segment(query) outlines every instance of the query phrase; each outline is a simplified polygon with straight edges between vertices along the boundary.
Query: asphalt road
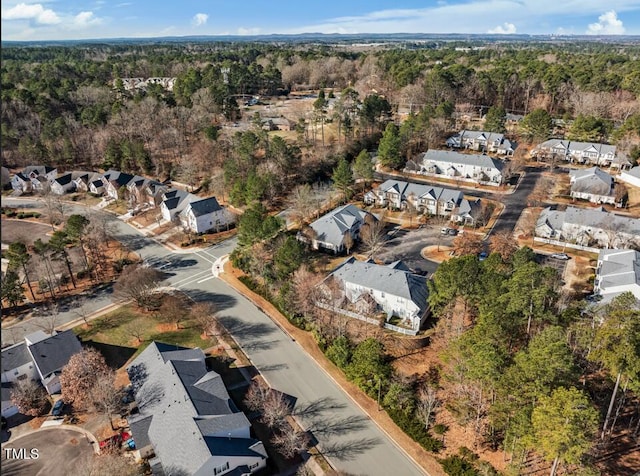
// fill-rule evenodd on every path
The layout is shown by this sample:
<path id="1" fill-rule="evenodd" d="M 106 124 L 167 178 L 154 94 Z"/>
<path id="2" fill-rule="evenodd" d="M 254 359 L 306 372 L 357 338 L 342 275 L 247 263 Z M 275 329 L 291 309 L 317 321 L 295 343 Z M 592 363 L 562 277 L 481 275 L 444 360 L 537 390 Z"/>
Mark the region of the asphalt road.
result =
<path id="1" fill-rule="evenodd" d="M 82 432 L 66 429 L 57 428 L 41 430 L 19 438 L 3 446 L 1 463 L 3 475 L 24 476 L 35 476 L 88 474 L 90 457 L 95 453 L 92 444 Z M 21 454 L 6 449 L 23 450 Z M 32 453 L 32 449 L 38 450 Z"/>
<path id="2" fill-rule="evenodd" d="M 173 253 L 140 233 L 129 225 L 110 215 L 110 220 L 114 225 L 114 235 L 151 265 L 168 274 L 168 285 L 180 288 L 197 301 L 204 300 L 214 301 L 220 311 L 222 321 L 252 362 L 273 388 L 288 395 L 294 405 L 294 411 L 306 429 L 310 430 L 325 455 L 339 471 L 351 474 L 378 475 L 414 475 L 425 474 L 367 416 L 333 380 L 307 355 L 305 351 L 266 315 L 248 300 L 226 284 L 212 275 L 212 266 L 217 258 L 229 253 L 235 246 L 235 239 L 192 253 Z M 39 329 L 36 318 L 14 325 L 11 331 L 3 332 L 3 344 L 7 333 L 11 340 L 20 339 L 26 334 Z M 97 309 L 111 303 L 111 295 L 107 293 L 90 302 Z M 72 307 L 60 313 L 60 322 L 68 322 L 79 317 Z M 9 205 L 12 201 L 3 199 L 3 205 Z"/>

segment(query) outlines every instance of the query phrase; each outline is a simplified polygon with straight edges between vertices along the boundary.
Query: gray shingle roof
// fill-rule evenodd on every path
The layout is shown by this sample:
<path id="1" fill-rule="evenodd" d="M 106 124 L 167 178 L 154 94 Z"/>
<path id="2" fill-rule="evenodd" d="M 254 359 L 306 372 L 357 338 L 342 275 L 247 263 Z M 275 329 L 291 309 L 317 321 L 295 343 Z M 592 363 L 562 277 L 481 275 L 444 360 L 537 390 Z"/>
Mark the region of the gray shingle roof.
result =
<path id="1" fill-rule="evenodd" d="M 583 152 L 590 151 L 597 152 L 602 155 L 611 154 L 615 155 L 616 151 L 616 146 L 607 144 L 575 141 L 569 141 L 558 139 L 551 139 L 542 143 L 537 146 L 538 149 L 552 149 L 556 148 L 566 150 L 564 151 Z"/>
<path id="2" fill-rule="evenodd" d="M 137 416 L 128 418 L 128 423 L 130 427 L 137 449 L 144 448 L 151 444 L 148 434 L 152 419 L 153 419 L 153 415 L 139 416 Z"/>
<path id="3" fill-rule="evenodd" d="M 177 189 L 173 189 L 168 191 L 163 194 L 164 199 L 164 203 L 168 210 L 172 210 L 180 207 L 190 196 L 192 197 L 194 196 L 187 192 Z"/>
<path id="4" fill-rule="evenodd" d="M 500 161 L 486 155 L 476 154 L 463 154 L 458 152 L 441 150 L 430 149 L 419 157 L 419 161 L 436 161 L 445 162 L 453 164 L 467 165 L 495 169 L 501 171 L 503 167 L 503 163 Z"/>
<path id="5" fill-rule="evenodd" d="M 395 180 L 387 180 L 376 189 L 377 193 L 390 191 L 392 189 L 397 193 L 401 194 L 403 200 L 412 195 L 417 199 L 427 197 L 443 202 L 453 201 L 457 205 L 463 197 L 463 193 L 460 191 L 429 185 L 413 183 Z"/>
<path id="6" fill-rule="evenodd" d="M 3 349 L 2 348 L 1 357 L 1 363 L 2 373 L 9 372 L 21 366 L 32 362 L 32 360 L 25 343 L 22 342 Z"/>
<path id="7" fill-rule="evenodd" d="M 569 173 L 572 181 L 571 192 L 588 193 L 605 196 L 613 194 L 614 181 L 612 176 L 602 170 L 598 167 L 592 167 L 585 170 L 571 170 Z"/>
<path id="8" fill-rule="evenodd" d="M 108 181 L 115 184 L 116 187 L 126 186 L 133 178 L 133 175 L 114 170 L 109 170 L 104 174 L 104 178 Z"/>
<path id="9" fill-rule="evenodd" d="M 209 197 L 203 199 L 195 200 L 190 202 L 189 206 L 196 217 L 203 216 L 214 212 L 222 209 L 215 197 Z"/>
<path id="10" fill-rule="evenodd" d="M 640 166 L 636 166 L 628 170 L 624 171 L 623 173 L 627 175 L 629 175 L 633 177 L 640 178 Z"/>
<path id="11" fill-rule="evenodd" d="M 321 217 L 309 225 L 316 233 L 316 240 L 321 242 L 330 243 L 338 248 L 342 243 L 345 232 L 351 229 L 356 222 L 364 223 L 364 220 L 368 213 L 350 204 L 337 208 Z"/>
<path id="12" fill-rule="evenodd" d="M 72 179 L 72 174 L 73 173 L 69 172 L 68 173 L 58 176 L 54 179 L 54 183 L 55 182 L 62 186 L 71 183 Z"/>
<path id="13" fill-rule="evenodd" d="M 75 334 L 70 329 L 47 338 L 27 347 L 42 376 L 46 376 L 52 373 L 60 371 L 68 362 L 71 356 L 82 351 L 82 347 L 80 342 Z"/>
<path id="14" fill-rule="evenodd" d="M 187 474 L 194 474 L 215 454 L 226 454 L 221 449 L 227 449 L 235 454 L 241 451 L 246 452 L 255 445 L 262 446 L 259 442 L 248 437 L 249 423 L 243 413 L 237 413 L 219 375 L 206 369 L 204 354 L 200 349 L 191 349 L 153 342 L 137 357 L 127 369 L 134 389 L 141 415 L 131 427 L 135 441 L 145 442 L 142 432 L 146 431 L 146 436 L 164 467 Z M 219 434 L 226 435 L 233 433 L 232 443 L 216 444 L 217 437 L 208 442 L 209 436 Z M 250 455 L 262 458 L 262 453 L 254 451 Z M 246 431 L 247 438 L 236 437 Z M 228 442 L 230 438 L 220 438 Z"/>
<path id="15" fill-rule="evenodd" d="M 390 295 L 401 297 L 414 302 L 422 312 L 427 309 L 427 287 L 425 278 L 411 273 L 402 268 L 407 268 L 397 261 L 389 265 L 378 265 L 371 261 L 359 261 L 352 257 L 348 259 L 340 265 L 330 274 L 341 281 L 380 291 Z"/>

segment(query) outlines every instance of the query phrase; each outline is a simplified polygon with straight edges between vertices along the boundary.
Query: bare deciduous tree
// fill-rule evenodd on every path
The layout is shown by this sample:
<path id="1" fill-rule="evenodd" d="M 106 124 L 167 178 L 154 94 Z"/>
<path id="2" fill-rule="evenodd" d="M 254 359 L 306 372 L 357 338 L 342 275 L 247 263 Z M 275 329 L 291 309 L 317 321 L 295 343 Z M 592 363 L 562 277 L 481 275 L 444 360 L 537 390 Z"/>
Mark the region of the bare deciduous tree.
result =
<path id="1" fill-rule="evenodd" d="M 42 415 L 48 402 L 48 396 L 46 390 L 38 383 L 32 380 L 19 380 L 13 384 L 11 391 L 11 402 L 17 407 L 19 412 L 25 415 L 32 416 L 38 416 Z"/>
<path id="2" fill-rule="evenodd" d="M 500 231 L 492 234 L 490 238 L 490 246 L 491 252 L 498 253 L 504 261 L 508 261 L 519 248 L 518 244 L 513 235 L 510 231 L 506 230 L 504 231 Z"/>
<path id="3" fill-rule="evenodd" d="M 124 476 L 134 476 L 143 474 L 142 469 L 135 464 L 132 464 L 132 459 L 120 454 L 113 452 L 107 452 L 99 455 L 93 455 L 85 460 L 83 464 L 78 467 L 77 474 L 82 474 L 88 476 L 111 476 L 115 475 Z"/>
<path id="4" fill-rule="evenodd" d="M 422 419 L 424 421 L 425 427 L 428 430 L 431 419 L 431 417 L 440 404 L 440 400 L 438 398 L 436 389 L 432 385 L 424 384 L 419 390 L 417 396 L 418 397 L 416 410 L 418 414 Z"/>
<path id="5" fill-rule="evenodd" d="M 482 250 L 484 246 L 481 236 L 468 232 L 463 234 L 459 234 L 453 241 L 453 247 L 455 252 L 457 256 L 471 255 L 475 255 L 479 254 Z"/>
<path id="6" fill-rule="evenodd" d="M 113 430 L 113 424 L 112 415 L 116 413 L 120 407 L 121 403 L 121 396 L 115 384 L 116 373 L 108 368 L 105 370 L 100 371 L 96 374 L 96 378 L 92 386 L 89 390 L 87 397 L 88 404 L 93 411 L 104 414 L 107 418 Z"/>
<path id="7" fill-rule="evenodd" d="M 82 409 L 91 408 L 92 404 L 91 395 L 91 391 L 98 381 L 101 375 L 110 373 L 103 356 L 97 351 L 91 348 L 85 348 L 79 353 L 72 356 L 60 375 L 60 381 L 62 393 L 62 399 L 67 403 L 71 403 L 76 407 Z"/>
<path id="8" fill-rule="evenodd" d="M 288 428 L 278 432 L 273 436 L 271 441 L 278 449 L 281 454 L 286 458 L 291 458 L 305 450 L 309 444 L 309 437 L 307 433 L 297 428 L 293 429 Z"/>
<path id="9" fill-rule="evenodd" d="M 315 302 L 318 296 L 319 291 L 317 287 L 322 278 L 319 274 L 311 271 L 309 269 L 306 265 L 304 265 L 294 272 L 292 280 L 295 306 L 302 314 L 307 315 L 312 314 L 315 308 Z"/>
<path id="10" fill-rule="evenodd" d="M 284 395 L 256 381 L 254 381 L 251 385 L 245 398 L 245 403 L 249 409 L 261 412 L 261 421 L 271 428 L 281 428 L 286 421 L 286 417 L 291 414 L 291 408 Z"/>
<path id="11" fill-rule="evenodd" d="M 198 302 L 192 305 L 190 311 L 190 315 L 197 323 L 205 335 L 210 336 L 219 336 L 221 335 L 226 331 L 218 319 L 217 312 L 215 305 L 210 302 L 202 302 Z"/>
<path id="12" fill-rule="evenodd" d="M 153 268 L 137 264 L 133 264 L 125 267 L 114 286 L 114 296 L 119 299 L 125 301 L 132 300 L 140 307 L 151 309 L 159 305 L 159 297 L 157 293 L 157 289 L 163 278 L 161 273 Z"/>
<path id="13" fill-rule="evenodd" d="M 164 321 L 175 325 L 176 330 L 180 328 L 180 322 L 184 320 L 188 314 L 187 309 L 187 304 L 183 296 L 174 293 L 169 295 L 168 293 L 163 295 L 160 307 L 158 311 L 159 317 Z"/>
<path id="14" fill-rule="evenodd" d="M 360 230 L 360 235 L 363 246 L 366 251 L 369 258 L 374 258 L 382 249 L 386 240 L 386 230 L 385 232 L 386 223 L 382 220 L 377 220 L 373 219 L 363 224 Z"/>

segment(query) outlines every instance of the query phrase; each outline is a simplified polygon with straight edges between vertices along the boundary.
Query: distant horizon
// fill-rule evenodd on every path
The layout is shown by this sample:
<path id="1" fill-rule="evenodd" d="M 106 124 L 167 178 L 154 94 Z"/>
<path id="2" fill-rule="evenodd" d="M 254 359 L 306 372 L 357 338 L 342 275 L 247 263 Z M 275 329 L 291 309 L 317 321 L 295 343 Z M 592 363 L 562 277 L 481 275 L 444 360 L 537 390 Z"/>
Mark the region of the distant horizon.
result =
<path id="1" fill-rule="evenodd" d="M 339 2 L 335 0 L 306 4 L 284 0 L 275 5 L 257 0 L 237 2 L 186 0 L 179 2 L 162 2 L 146 0 L 126 0 L 111 2 L 104 0 L 1 0 L 2 42 L 24 42 L 172 38 L 199 36 L 226 37 L 250 37 L 272 35 L 370 35 L 385 34 L 466 35 L 593 36 L 607 37 L 615 35 L 621 37 L 640 35 L 640 2 L 636 0 L 608 0 L 604 6 L 601 0 L 440 0 L 397 0 L 390 9 L 388 1 L 378 0 Z"/>
<path id="2" fill-rule="evenodd" d="M 12 44 L 82 43 L 111 42 L 172 41 L 177 42 L 195 40 L 203 40 L 223 41 L 231 39 L 244 42 L 259 41 L 266 41 L 270 39 L 310 40 L 323 38 L 340 40 L 352 38 L 366 40 L 395 41 L 427 40 L 436 41 L 444 39 L 452 41 L 483 40 L 505 41 L 531 38 L 535 40 L 551 40 L 556 38 L 571 39 L 588 42 L 601 42 L 605 40 L 612 42 L 634 40 L 640 41 L 640 34 L 608 35 L 564 34 L 551 33 L 547 34 L 533 34 L 519 33 L 504 35 L 481 33 L 405 33 L 401 32 L 379 33 L 329 33 L 307 32 L 294 34 L 282 33 L 259 34 L 253 35 L 223 34 L 210 34 L 176 35 L 141 37 L 102 37 L 75 39 L 11 40 L 2 39 L 0 42 L 4 44 Z"/>

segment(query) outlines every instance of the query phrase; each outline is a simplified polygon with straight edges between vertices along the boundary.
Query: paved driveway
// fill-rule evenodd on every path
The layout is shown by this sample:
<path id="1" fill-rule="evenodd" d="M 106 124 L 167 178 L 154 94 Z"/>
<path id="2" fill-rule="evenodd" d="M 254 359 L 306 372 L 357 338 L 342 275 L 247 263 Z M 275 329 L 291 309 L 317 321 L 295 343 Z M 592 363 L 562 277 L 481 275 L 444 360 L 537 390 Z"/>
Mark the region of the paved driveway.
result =
<path id="1" fill-rule="evenodd" d="M 90 457 L 94 454 L 93 446 L 84 433 L 75 430 L 55 428 L 42 430 L 23 436 L 3 446 L 1 462 L 3 476 L 70 475 L 87 473 L 86 466 Z M 31 449 L 37 449 L 37 460 L 34 454 Z M 16 450 L 23 450 L 17 454 Z"/>

